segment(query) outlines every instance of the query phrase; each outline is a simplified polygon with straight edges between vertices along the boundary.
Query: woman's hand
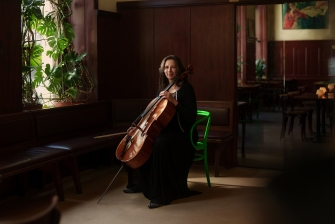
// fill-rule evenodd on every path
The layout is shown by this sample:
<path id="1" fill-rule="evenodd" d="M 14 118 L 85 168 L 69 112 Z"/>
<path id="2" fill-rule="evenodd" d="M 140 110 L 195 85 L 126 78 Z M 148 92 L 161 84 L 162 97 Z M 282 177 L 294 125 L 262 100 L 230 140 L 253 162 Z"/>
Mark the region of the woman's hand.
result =
<path id="1" fill-rule="evenodd" d="M 166 91 L 161 91 L 159 95 L 160 96 L 163 98 L 165 98 L 171 102 L 176 106 L 178 103 L 178 102 L 173 96 L 170 92 Z"/>

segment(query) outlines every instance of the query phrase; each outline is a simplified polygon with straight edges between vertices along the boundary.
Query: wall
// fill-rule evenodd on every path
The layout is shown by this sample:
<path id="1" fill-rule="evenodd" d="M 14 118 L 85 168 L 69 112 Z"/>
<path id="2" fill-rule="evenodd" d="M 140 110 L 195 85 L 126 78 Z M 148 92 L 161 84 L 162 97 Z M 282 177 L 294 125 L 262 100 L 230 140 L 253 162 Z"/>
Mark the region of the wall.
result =
<path id="1" fill-rule="evenodd" d="M 269 40 L 276 40 L 274 41 L 281 40 L 331 40 L 335 39 L 335 1 L 329 1 L 328 13 L 329 13 L 329 29 L 311 29 L 289 30 L 282 30 L 282 4 L 269 5 L 268 12 L 268 20 Z"/>
<path id="2" fill-rule="evenodd" d="M 4 0 L 0 0 L 0 25 L 1 29 L 0 36 L 0 42 L 2 46 L 2 53 L 0 56 L 0 113 L 1 114 L 13 113 L 22 111 L 22 86 L 21 63 L 21 19 L 20 0 L 10 0 L 12 1 Z"/>

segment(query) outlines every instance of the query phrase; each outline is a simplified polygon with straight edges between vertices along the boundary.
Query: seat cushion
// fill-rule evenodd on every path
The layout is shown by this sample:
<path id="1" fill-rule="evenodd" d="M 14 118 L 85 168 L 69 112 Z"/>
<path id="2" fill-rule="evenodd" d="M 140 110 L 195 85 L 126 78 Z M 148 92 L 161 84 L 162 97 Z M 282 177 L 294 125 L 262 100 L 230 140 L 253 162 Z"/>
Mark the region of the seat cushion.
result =
<path id="1" fill-rule="evenodd" d="M 125 135 L 125 133 L 121 132 L 127 129 L 125 127 L 122 131 L 118 129 L 108 130 L 103 131 L 90 134 L 86 135 L 76 138 L 69 139 L 61 141 L 54 142 L 49 144 L 46 144 L 45 147 L 49 148 L 62 149 L 68 151 L 68 153 L 81 154 L 98 149 L 106 148 L 111 146 L 114 145 L 122 140 Z M 108 136 L 111 134 L 116 134 L 114 135 Z"/>
<path id="2" fill-rule="evenodd" d="M 57 161 L 61 159 L 65 159 L 68 155 L 68 154 L 65 150 L 48 148 L 44 147 L 33 147 L 22 150 L 13 151 L 9 154 L 9 152 L 0 154 L 0 171 L 1 175 L 6 176 L 7 173 L 14 173 L 12 174 L 19 173 L 21 169 L 29 170 L 41 166 L 48 164 L 51 161 Z"/>

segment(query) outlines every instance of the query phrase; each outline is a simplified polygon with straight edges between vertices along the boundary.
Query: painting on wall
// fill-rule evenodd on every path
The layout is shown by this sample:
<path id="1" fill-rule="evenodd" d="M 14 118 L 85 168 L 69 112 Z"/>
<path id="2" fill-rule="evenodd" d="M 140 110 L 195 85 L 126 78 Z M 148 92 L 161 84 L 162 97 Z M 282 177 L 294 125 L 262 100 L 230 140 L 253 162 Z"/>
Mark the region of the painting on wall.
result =
<path id="1" fill-rule="evenodd" d="M 328 13 L 329 15 L 328 8 L 328 1 L 314 1 L 310 2 L 296 2 L 284 3 L 282 6 L 282 19 L 283 29 L 287 30 L 290 29 L 327 29 L 329 24 Z"/>

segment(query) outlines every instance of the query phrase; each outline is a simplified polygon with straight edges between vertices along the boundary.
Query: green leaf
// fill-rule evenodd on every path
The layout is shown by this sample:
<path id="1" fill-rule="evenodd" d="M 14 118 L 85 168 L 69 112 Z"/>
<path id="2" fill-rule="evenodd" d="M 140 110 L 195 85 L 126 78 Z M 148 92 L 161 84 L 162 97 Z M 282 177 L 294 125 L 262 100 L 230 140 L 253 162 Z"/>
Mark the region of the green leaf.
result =
<path id="1" fill-rule="evenodd" d="M 67 90 L 68 96 L 69 94 L 72 98 L 76 98 L 77 96 L 78 91 L 72 87 Z"/>
<path id="2" fill-rule="evenodd" d="M 73 41 L 75 38 L 74 30 L 71 24 L 64 22 L 63 24 L 64 28 L 64 32 L 63 30 L 65 38 L 67 38 L 69 42 L 73 42 Z"/>

